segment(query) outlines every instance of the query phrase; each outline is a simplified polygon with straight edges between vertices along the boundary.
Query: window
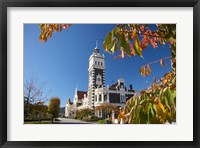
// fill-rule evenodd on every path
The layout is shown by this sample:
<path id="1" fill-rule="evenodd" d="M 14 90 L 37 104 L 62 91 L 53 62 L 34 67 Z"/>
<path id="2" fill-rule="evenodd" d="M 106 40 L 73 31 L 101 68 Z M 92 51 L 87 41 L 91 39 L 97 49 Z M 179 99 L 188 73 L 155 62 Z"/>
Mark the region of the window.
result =
<path id="1" fill-rule="evenodd" d="M 101 95 L 99 95 L 99 101 L 102 101 Z"/>
<path id="2" fill-rule="evenodd" d="M 103 65 L 102 61 L 101 63 L 101 67 Z"/>
<path id="3" fill-rule="evenodd" d="M 107 95 L 104 95 L 104 100 L 107 101 Z"/>
<path id="4" fill-rule="evenodd" d="M 103 116 L 102 115 L 102 111 L 99 110 L 99 117 Z"/>
<path id="5" fill-rule="evenodd" d="M 100 62 L 98 60 L 98 65 L 100 65 Z"/>
<path id="6" fill-rule="evenodd" d="M 95 61 L 95 65 L 97 65 L 97 61 Z"/>
<path id="7" fill-rule="evenodd" d="M 120 95 L 120 102 L 123 103 L 125 102 L 125 96 L 124 95 Z"/>

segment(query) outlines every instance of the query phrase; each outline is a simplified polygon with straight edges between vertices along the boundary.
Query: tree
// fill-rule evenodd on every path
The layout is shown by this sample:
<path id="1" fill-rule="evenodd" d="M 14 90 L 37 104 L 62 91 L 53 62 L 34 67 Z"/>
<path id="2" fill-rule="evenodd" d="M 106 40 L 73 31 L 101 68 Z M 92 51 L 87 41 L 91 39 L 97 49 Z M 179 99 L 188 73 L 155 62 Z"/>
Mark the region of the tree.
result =
<path id="1" fill-rule="evenodd" d="M 26 80 L 24 84 L 24 102 L 26 105 L 30 104 L 34 104 L 38 102 L 45 102 L 46 100 L 46 96 L 43 95 L 43 89 L 44 83 L 42 83 L 38 84 L 38 80 L 35 76 L 31 76 L 30 79 Z"/>
<path id="2" fill-rule="evenodd" d="M 149 89 L 141 91 L 139 95 L 137 94 L 133 97 L 127 101 L 126 106 L 125 112 L 125 116 L 128 117 L 128 123 L 131 124 L 164 124 L 167 122 L 169 123 L 176 122 L 176 79 L 175 74 L 173 71 L 166 74 L 165 75 L 162 79 L 162 80 L 152 83 Z"/>
<path id="3" fill-rule="evenodd" d="M 115 111 L 115 113 L 118 113 L 119 111 L 118 107 L 113 105 L 110 103 L 103 103 L 99 106 L 96 106 L 95 110 L 101 110 L 104 115 L 103 114 L 103 118 L 105 118 L 107 114 L 108 115 L 111 117 L 112 110 L 113 111 Z"/>
<path id="4" fill-rule="evenodd" d="M 47 96 L 48 95 L 44 96 L 43 89 L 44 83 L 38 83 L 38 80 L 35 75 L 33 75 L 29 78 L 31 79 L 27 79 L 24 84 L 24 115 L 25 121 L 27 117 L 30 118 L 35 118 L 36 112 L 38 112 L 37 108 L 38 110 L 37 104 L 42 102 L 43 104 L 44 105 L 47 100 Z"/>
<path id="5" fill-rule="evenodd" d="M 88 117 L 92 115 L 92 109 L 86 108 L 78 110 L 76 112 L 76 118 L 80 118 L 82 121 L 83 117 Z"/>
<path id="6" fill-rule="evenodd" d="M 41 121 L 44 117 L 45 119 L 46 114 L 47 116 L 48 110 L 48 106 L 45 105 L 44 102 L 37 102 L 36 104 L 32 105 L 33 109 L 34 116 L 35 115 L 38 119 L 41 124 Z"/>
<path id="7" fill-rule="evenodd" d="M 49 103 L 48 110 L 48 111 L 51 116 L 51 122 L 53 123 L 54 118 L 57 118 L 59 116 L 60 104 L 60 99 L 58 97 L 55 97 L 51 98 Z"/>

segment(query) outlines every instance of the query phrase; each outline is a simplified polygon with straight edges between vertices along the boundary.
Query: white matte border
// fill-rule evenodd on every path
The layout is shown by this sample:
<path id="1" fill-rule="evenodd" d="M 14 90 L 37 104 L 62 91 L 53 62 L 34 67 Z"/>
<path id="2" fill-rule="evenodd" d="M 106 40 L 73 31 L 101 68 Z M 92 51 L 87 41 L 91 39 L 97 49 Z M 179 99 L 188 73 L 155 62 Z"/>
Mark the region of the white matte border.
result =
<path id="1" fill-rule="evenodd" d="M 192 141 L 193 139 L 193 8 L 175 8 L 120 8 L 71 8 L 34 8 L 16 7 L 14 8 L 10 7 L 7 9 L 8 43 L 8 89 L 8 101 L 7 108 L 8 106 L 7 117 L 8 127 L 7 131 L 8 137 L 8 141 Z M 54 125 L 24 125 L 23 122 L 23 23 L 94 23 L 113 23 L 176 23 L 177 25 L 177 105 L 177 121 L 175 125 L 77 125 L 64 125 L 60 124 Z"/>

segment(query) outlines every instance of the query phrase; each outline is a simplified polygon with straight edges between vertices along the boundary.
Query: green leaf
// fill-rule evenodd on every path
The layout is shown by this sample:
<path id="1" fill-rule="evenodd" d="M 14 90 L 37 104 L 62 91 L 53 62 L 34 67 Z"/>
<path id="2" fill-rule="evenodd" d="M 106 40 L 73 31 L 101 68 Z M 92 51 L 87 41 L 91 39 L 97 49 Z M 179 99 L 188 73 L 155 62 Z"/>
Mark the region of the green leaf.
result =
<path id="1" fill-rule="evenodd" d="M 150 110 L 153 117 L 154 117 L 154 112 L 152 107 L 151 106 Z"/>
<path id="2" fill-rule="evenodd" d="M 169 108 L 167 109 L 171 110 L 170 106 L 169 106 L 167 98 L 165 97 L 164 101 L 165 99 L 165 105 Z"/>
<path id="3" fill-rule="evenodd" d="M 137 34 L 136 35 L 136 36 L 134 40 L 134 45 L 135 53 L 141 57 L 142 57 L 142 48 L 141 48 Z"/>
<path id="4" fill-rule="evenodd" d="M 120 33 L 119 39 L 119 43 L 120 45 L 125 51 L 128 55 L 131 55 L 130 47 L 126 40 L 125 35 L 123 32 L 121 35 Z"/>
<path id="5" fill-rule="evenodd" d="M 155 104 L 153 104 L 153 108 L 157 115 L 157 108 Z"/>
<path id="6" fill-rule="evenodd" d="M 167 42 L 174 42 L 175 40 L 172 36 L 170 37 L 167 39 L 166 38 Z"/>
<path id="7" fill-rule="evenodd" d="M 146 107 L 146 111 L 149 112 L 152 105 L 151 103 L 147 103 Z"/>
<path id="8" fill-rule="evenodd" d="M 177 57 L 176 56 L 176 48 L 175 44 L 172 44 L 170 48 L 171 48 L 171 53 L 173 58 Z"/>
<path id="9" fill-rule="evenodd" d="M 121 35 L 120 33 L 119 40 L 120 46 L 124 48 L 125 50 L 126 46 L 127 43 L 126 40 L 124 33 L 122 33 Z"/>
<path id="10" fill-rule="evenodd" d="M 116 39 L 114 39 L 112 44 L 113 44 L 110 50 L 111 52 L 112 50 L 112 53 L 116 52 L 118 49 L 117 42 L 116 44 Z"/>
<path id="11" fill-rule="evenodd" d="M 112 43 L 113 35 L 110 31 L 107 35 L 103 44 L 103 48 L 107 51 L 110 52 L 111 46 L 112 48 Z"/>
<path id="12" fill-rule="evenodd" d="M 116 26 L 113 30 L 114 31 L 112 31 L 114 36 L 118 36 L 118 32 L 120 31 L 119 27 Z"/>
<path id="13" fill-rule="evenodd" d="M 167 98 L 171 98 L 171 91 L 169 87 L 168 86 L 165 90 L 164 88 L 164 92 Z"/>

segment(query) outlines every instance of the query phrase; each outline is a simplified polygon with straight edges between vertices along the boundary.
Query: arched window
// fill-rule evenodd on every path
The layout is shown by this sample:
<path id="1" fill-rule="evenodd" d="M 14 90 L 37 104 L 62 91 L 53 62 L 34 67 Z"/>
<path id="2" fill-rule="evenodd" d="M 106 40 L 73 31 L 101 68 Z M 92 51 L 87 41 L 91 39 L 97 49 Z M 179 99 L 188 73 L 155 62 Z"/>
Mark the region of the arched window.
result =
<path id="1" fill-rule="evenodd" d="M 104 100 L 107 101 L 107 95 L 104 95 Z"/>

